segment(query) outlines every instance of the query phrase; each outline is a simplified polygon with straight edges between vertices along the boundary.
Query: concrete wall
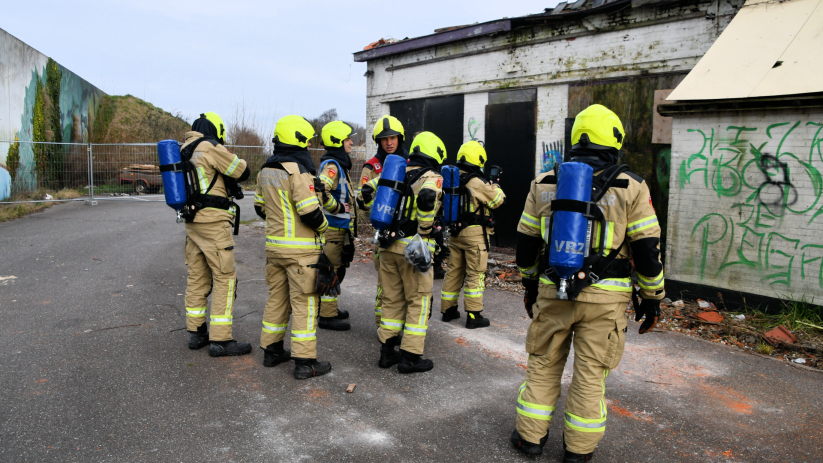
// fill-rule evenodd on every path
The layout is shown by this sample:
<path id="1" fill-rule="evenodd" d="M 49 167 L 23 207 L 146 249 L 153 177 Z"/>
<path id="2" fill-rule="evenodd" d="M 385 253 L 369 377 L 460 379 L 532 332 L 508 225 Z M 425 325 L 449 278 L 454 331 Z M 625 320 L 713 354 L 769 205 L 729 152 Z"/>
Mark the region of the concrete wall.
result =
<path id="1" fill-rule="evenodd" d="M 541 140 L 548 143 L 563 139 L 563 120 L 568 114 L 567 84 L 575 82 L 688 71 L 697 63 L 729 22 L 743 0 L 722 0 L 719 6 L 707 1 L 676 5 L 633 8 L 620 13 L 590 15 L 581 20 L 559 22 L 551 26 L 535 26 L 506 33 L 423 49 L 369 61 L 368 68 L 372 73 L 367 82 L 367 126 L 371 127 L 379 116 L 373 109 L 385 102 L 461 93 L 466 94 L 464 114 L 485 126 L 484 111 L 479 111 L 482 96 L 472 97 L 476 92 L 484 95 L 490 91 L 520 87 L 538 87 L 538 131 L 536 157 L 538 171 L 542 170 Z M 706 18 L 706 12 L 720 12 L 715 19 Z M 369 142 L 366 149 L 372 153 L 377 148 Z M 510 65 L 517 65 L 515 72 L 508 72 Z"/>
<path id="2" fill-rule="evenodd" d="M 0 141 L 13 141 L 16 137 L 21 141 L 33 141 L 33 116 L 35 109 L 37 82 L 44 86 L 47 78 L 47 66 L 49 58 L 0 28 L 0 94 Z M 57 102 L 48 101 L 48 105 L 59 111 L 60 119 L 60 128 L 50 128 L 52 133 L 59 130 L 63 142 L 86 142 L 97 110 L 104 93 L 100 90 L 58 63 L 56 67 L 61 76 L 59 98 Z M 20 143 L 19 173 L 15 179 L 15 183 L 36 184 L 31 167 L 33 163 L 33 151 L 29 143 Z M 0 163 L 7 164 L 7 156 L 10 145 L 6 143 L 0 143 Z"/>
<path id="3" fill-rule="evenodd" d="M 770 297 L 814 298 L 818 305 L 823 298 L 823 151 L 823 109 L 758 112 L 733 112 L 675 117 L 673 125 L 666 279 L 706 285 Z M 702 297 L 714 297 L 712 292 Z"/>

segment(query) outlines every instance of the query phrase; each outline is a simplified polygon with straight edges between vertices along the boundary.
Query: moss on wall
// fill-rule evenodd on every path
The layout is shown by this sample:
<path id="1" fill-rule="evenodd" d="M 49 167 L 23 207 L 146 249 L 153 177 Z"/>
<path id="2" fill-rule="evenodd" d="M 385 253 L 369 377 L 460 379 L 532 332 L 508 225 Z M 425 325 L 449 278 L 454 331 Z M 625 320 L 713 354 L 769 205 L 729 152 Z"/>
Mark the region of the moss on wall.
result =
<path id="1" fill-rule="evenodd" d="M 654 97 L 654 90 L 673 89 L 681 82 L 685 75 L 656 77 L 632 77 L 621 81 L 599 82 L 586 82 L 569 87 L 569 117 L 572 118 L 591 104 L 601 104 L 615 112 L 622 121 L 627 135 L 621 153 L 620 162 L 628 164 L 633 172 L 643 177 L 649 185 L 653 203 L 661 224 L 663 241 L 665 240 L 668 204 L 668 176 L 662 177 L 657 172 L 668 169 L 668 156 L 670 145 L 652 144 Z"/>

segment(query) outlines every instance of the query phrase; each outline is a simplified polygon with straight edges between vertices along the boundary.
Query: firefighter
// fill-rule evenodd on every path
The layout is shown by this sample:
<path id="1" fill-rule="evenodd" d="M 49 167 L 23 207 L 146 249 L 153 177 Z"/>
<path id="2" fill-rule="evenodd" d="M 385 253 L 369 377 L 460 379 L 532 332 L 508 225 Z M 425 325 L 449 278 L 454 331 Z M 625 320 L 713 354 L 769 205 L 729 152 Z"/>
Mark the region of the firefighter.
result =
<path id="1" fill-rule="evenodd" d="M 373 200 L 374 189 L 367 188 L 364 193 L 363 187 L 369 182 L 378 177 L 382 171 L 385 158 L 388 154 L 395 154 L 408 159 L 409 155 L 404 145 L 405 132 L 403 126 L 397 118 L 384 114 L 375 124 L 373 131 L 373 139 L 377 145 L 377 152 L 375 156 L 364 163 L 360 181 L 361 188 L 358 194 L 358 205 L 364 210 L 368 210 Z M 373 248 L 375 268 L 378 272 L 378 284 L 375 302 L 375 320 L 379 328 L 382 311 L 382 300 L 383 288 L 379 271 L 379 248 L 376 242 Z"/>
<path id="2" fill-rule="evenodd" d="M 181 150 L 192 150 L 191 159 L 199 201 L 205 207 L 193 211 L 195 217 L 187 219 L 185 226 L 186 234 L 185 254 L 188 273 L 185 302 L 187 318 L 187 329 L 190 333 L 189 349 L 199 349 L 209 344 L 209 355 L 213 357 L 246 355 L 251 352 L 251 344 L 233 341 L 232 332 L 233 310 L 237 287 L 232 230 L 237 219 L 233 203 L 229 198 L 230 191 L 236 188 L 236 181 L 245 181 L 251 174 L 245 161 L 224 148 L 226 130 L 221 117 L 212 111 L 201 115 L 192 125 L 192 130 L 185 134 L 186 141 Z M 207 299 L 210 293 L 212 298 L 209 314 L 211 331 L 206 326 Z"/>
<path id="3" fill-rule="evenodd" d="M 443 266 L 443 262 L 448 256 L 449 250 L 445 243 L 445 237 L 443 232 L 446 227 L 439 221 L 439 215 L 435 222 L 432 232 L 430 236 L 435 242 L 437 251 L 434 256 L 433 265 L 433 276 L 434 280 L 442 280 L 445 276 L 446 272 Z M 412 140 L 419 135 L 422 131 L 414 133 Z"/>
<path id="4" fill-rule="evenodd" d="M 260 346 L 264 351 L 264 366 L 271 367 L 293 358 L 295 362 L 294 376 L 298 380 L 326 374 L 332 369 L 328 361 L 317 361 L 316 332 L 320 302 L 315 280 L 323 243 L 323 233 L 329 228 L 314 187 L 316 171 L 308 150 L 309 140 L 316 135 L 312 125 L 302 117 L 292 115 L 281 118 L 276 124 L 273 141 L 274 145 L 273 154 L 262 167 L 258 177 L 255 204 L 256 213 L 266 220 L 266 263 L 265 272 L 269 293 L 264 312 Z M 284 338 L 291 314 L 291 352 L 284 349 Z"/>
<path id="5" fill-rule="evenodd" d="M 543 250 L 544 258 L 537 258 L 550 236 L 549 220 L 552 208 L 566 210 L 570 205 L 552 203 L 556 190 L 557 177 L 553 171 L 540 174 L 533 182 L 518 226 L 517 261 L 526 291 L 525 308 L 532 321 L 527 333 L 526 348 L 529 355 L 525 381 L 518 391 L 516 428 L 510 439 L 513 445 L 528 455 L 540 455 L 548 437 L 549 422 L 555 414 L 555 405 L 561 393 L 561 377 L 572 342 L 575 350 L 573 377 L 565 407 L 564 462 L 569 463 L 590 461 L 595 448 L 605 433 L 607 416 L 605 383 L 610 371 L 616 368 L 623 354 L 627 325 L 625 311 L 627 302 L 632 300 L 631 258 L 638 276 L 642 301 L 637 308 L 636 320 L 646 317 L 638 332 L 646 333 L 654 327 L 660 315 L 659 300 L 665 296 L 663 270 L 659 255 L 660 227 L 650 199 L 649 187 L 641 177 L 616 164 L 625 133 L 619 118 L 603 105 L 591 105 L 577 116 L 572 129 L 571 161 L 588 164 L 594 169 L 593 192 L 603 192 L 598 202 L 606 226 L 595 221 L 591 251 L 599 255 L 600 242 L 604 243 L 602 256 L 591 264 L 591 272 L 573 277 L 567 300 L 556 299 L 559 277 L 546 265 L 548 250 Z"/>
<path id="6" fill-rule="evenodd" d="M 498 184 L 491 183 L 485 176 L 483 170 L 487 157 L 484 147 L 478 141 L 471 141 L 462 145 L 457 155 L 457 165 L 460 170 L 461 199 L 460 203 L 465 205 L 456 222 L 451 228 L 451 236 L 449 242 L 450 257 L 441 292 L 441 304 L 442 320 L 446 322 L 459 318 L 458 301 L 461 287 L 463 288 L 464 306 L 467 314 L 466 328 L 471 329 L 487 327 L 491 324 L 481 313 L 483 309 L 484 282 L 489 250 L 489 235 L 494 234 L 494 223 L 491 217 L 491 210 L 500 207 L 505 201 L 505 194 Z"/>
<path id="7" fill-rule="evenodd" d="M 341 284 L 347 268 L 354 258 L 354 243 L 351 235 L 355 225 L 352 219 L 356 216 L 356 203 L 352 202 L 353 194 L 349 173 L 353 163 L 350 156 L 354 142 L 352 138 L 355 134 L 349 125 L 341 121 L 334 121 L 325 125 L 321 131 L 321 138 L 326 152 L 320 159 L 321 200 L 326 218 L 329 223 L 329 228 L 325 234 L 325 253 L 330 259 L 335 268 Z M 323 329 L 343 331 L 351 329 L 351 324 L 346 320 L 349 316 L 348 312 L 338 308 L 338 296 L 321 296 L 320 318 L 318 326 Z"/>
<path id="8" fill-rule="evenodd" d="M 402 208 L 402 215 L 395 216 L 390 227 L 379 233 L 380 268 L 379 273 L 383 286 L 383 312 L 378 333 L 381 344 L 379 367 L 388 368 L 396 364 L 400 373 L 412 373 L 430 371 L 434 363 L 429 359 L 422 359 L 427 328 L 431 313 L 433 275 L 430 259 L 429 266 L 423 272 L 406 260 L 405 250 L 416 234 L 421 236 L 432 254 L 436 247 L 430 236 L 442 196 L 442 178 L 440 174 L 440 166 L 446 158 L 446 150 L 442 141 L 431 132 L 423 132 L 412 142 L 408 165 L 404 181 L 406 190 L 397 201 L 410 206 Z M 374 179 L 365 184 L 363 189 L 371 188 L 376 189 L 379 179 Z M 400 351 L 394 349 L 399 345 Z"/>

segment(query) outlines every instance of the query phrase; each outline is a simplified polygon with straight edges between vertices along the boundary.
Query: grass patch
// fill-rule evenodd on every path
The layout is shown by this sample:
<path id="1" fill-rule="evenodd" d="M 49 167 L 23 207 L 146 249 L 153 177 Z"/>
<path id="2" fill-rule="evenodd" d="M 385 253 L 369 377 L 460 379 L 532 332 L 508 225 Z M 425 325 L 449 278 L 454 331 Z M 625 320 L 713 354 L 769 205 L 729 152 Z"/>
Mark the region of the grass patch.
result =
<path id="1" fill-rule="evenodd" d="M 7 204 L 0 204 L 0 223 L 16 219 L 37 212 L 44 210 L 52 206 L 61 203 L 57 202 L 32 202 L 27 203 Z M 29 201 L 44 198 L 46 194 L 51 194 L 54 199 L 64 200 L 75 199 L 82 196 L 78 191 L 74 190 L 65 189 L 56 192 L 52 191 L 43 191 L 16 198 L 19 200 Z"/>
<path id="2" fill-rule="evenodd" d="M 793 332 L 799 331 L 811 336 L 820 336 L 821 331 L 818 327 L 823 327 L 823 311 L 820 306 L 814 304 L 814 298 L 807 300 L 804 294 L 799 300 L 788 296 L 781 297 L 783 306 L 779 313 L 769 314 L 759 310 L 755 309 L 751 321 L 759 330 L 766 331 L 781 325 Z"/>

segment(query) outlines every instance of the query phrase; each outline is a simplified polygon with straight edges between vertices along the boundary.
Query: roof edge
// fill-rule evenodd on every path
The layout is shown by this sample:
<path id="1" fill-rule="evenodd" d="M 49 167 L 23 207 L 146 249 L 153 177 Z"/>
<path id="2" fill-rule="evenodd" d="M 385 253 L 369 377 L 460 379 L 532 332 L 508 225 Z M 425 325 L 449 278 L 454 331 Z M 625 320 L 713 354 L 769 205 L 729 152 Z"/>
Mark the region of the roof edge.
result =
<path id="1" fill-rule="evenodd" d="M 511 30 L 511 19 L 502 19 L 469 26 L 445 32 L 437 33 L 402 41 L 372 49 L 353 53 L 355 62 L 362 62 L 386 56 L 405 52 L 421 48 L 443 44 L 467 39 L 475 37 L 490 35 Z"/>
<path id="2" fill-rule="evenodd" d="M 681 100 L 659 105 L 657 110 L 660 115 L 667 117 L 721 111 L 745 111 L 791 109 L 819 108 L 823 106 L 823 93 L 810 93 L 808 94 L 800 94 L 751 98 L 707 100 Z"/>

